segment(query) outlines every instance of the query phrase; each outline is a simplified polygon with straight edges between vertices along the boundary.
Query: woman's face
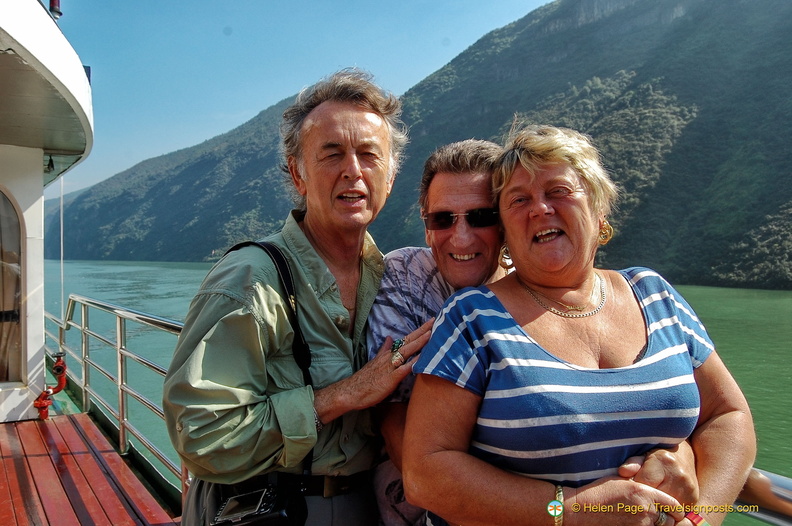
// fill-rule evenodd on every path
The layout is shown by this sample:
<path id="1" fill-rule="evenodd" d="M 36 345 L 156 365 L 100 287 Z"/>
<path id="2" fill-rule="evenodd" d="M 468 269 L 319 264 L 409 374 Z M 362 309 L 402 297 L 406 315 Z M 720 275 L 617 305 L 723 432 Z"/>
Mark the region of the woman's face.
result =
<path id="1" fill-rule="evenodd" d="M 500 193 L 499 210 L 510 255 L 522 280 L 541 284 L 552 285 L 554 280 L 575 277 L 592 267 L 596 250 L 600 219 L 590 206 L 590 202 L 579 176 L 570 165 L 544 165 L 533 175 L 520 165 L 515 170 L 509 182 Z"/>

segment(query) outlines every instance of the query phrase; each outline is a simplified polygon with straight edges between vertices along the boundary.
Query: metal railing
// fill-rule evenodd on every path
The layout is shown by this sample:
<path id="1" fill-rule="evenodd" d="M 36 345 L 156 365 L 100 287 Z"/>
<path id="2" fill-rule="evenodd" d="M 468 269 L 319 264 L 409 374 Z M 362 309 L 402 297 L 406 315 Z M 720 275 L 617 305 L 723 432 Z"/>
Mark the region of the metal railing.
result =
<path id="1" fill-rule="evenodd" d="M 179 490 L 183 494 L 187 482 L 186 473 L 181 466 L 172 460 L 129 419 L 129 400 L 134 400 L 164 422 L 164 413 L 160 404 L 154 401 L 130 384 L 128 370 L 131 361 L 156 374 L 164 380 L 167 368 L 127 348 L 128 336 L 128 322 L 133 322 L 138 326 L 153 328 L 157 331 L 178 335 L 181 331 L 183 323 L 75 294 L 70 294 L 63 321 L 46 311 L 45 319 L 57 327 L 57 333 L 51 332 L 49 323 L 45 328 L 45 349 L 49 356 L 63 355 L 68 362 L 72 359 L 77 366 L 70 365 L 67 369 L 68 384 L 81 394 L 76 401 L 82 411 L 90 412 L 93 404 L 97 404 L 105 415 L 110 415 L 118 433 L 118 449 L 121 454 L 127 454 L 131 448 L 130 436 L 137 440 L 161 465 L 181 482 Z M 111 336 L 94 329 L 91 324 L 91 311 L 98 311 L 114 318 L 114 328 Z M 115 404 L 106 398 L 91 382 L 92 373 L 97 373 L 115 385 Z M 114 348 L 115 358 L 114 371 L 95 358 L 95 343 L 104 348 Z M 69 329 L 79 330 L 80 338 L 79 348 L 75 349 L 66 341 Z M 56 342 L 57 349 L 50 347 L 50 342 Z M 80 371 L 79 377 L 75 369 Z"/>

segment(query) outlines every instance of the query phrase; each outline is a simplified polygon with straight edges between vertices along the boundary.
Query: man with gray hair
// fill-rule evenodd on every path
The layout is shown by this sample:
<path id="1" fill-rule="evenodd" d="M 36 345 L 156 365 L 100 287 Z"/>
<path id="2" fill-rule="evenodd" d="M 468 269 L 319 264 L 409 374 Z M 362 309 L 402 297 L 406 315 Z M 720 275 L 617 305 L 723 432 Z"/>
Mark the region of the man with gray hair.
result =
<path id="1" fill-rule="evenodd" d="M 428 340 L 428 325 L 410 334 L 395 360 L 388 337 L 373 360 L 367 360 L 365 325 L 383 274 L 382 256 L 366 230 L 384 205 L 393 184 L 406 137 L 398 99 L 375 85 L 367 73 L 345 69 L 303 91 L 284 113 L 281 127 L 284 167 L 298 197 L 297 209 L 290 213 L 282 230 L 263 239 L 282 251 L 294 280 L 297 318 L 311 355 L 310 378 L 304 377 L 291 349 L 296 334 L 287 314 L 291 308 L 272 259 L 256 245 L 230 251 L 210 271 L 190 307 L 164 385 L 164 410 L 170 438 L 185 466 L 195 476 L 187 495 L 182 520 L 184 526 L 212 524 L 224 489 L 246 485 L 252 489 L 271 483 L 301 506 L 289 508 L 290 524 L 329 525 L 371 525 L 378 519 L 369 475 L 380 445 L 369 409 L 386 397 L 411 370 L 404 362 Z"/>

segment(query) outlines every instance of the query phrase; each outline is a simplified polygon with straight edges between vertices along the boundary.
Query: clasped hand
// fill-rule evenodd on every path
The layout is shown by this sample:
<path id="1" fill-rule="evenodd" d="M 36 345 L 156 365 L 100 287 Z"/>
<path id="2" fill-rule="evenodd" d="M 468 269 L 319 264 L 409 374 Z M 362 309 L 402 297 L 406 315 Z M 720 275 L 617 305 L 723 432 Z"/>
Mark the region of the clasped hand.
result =
<path id="1" fill-rule="evenodd" d="M 610 525 L 654 525 L 659 517 L 658 505 L 668 512 L 666 524 L 680 524 L 690 526 L 682 511 L 682 504 L 692 504 L 697 501 L 699 492 L 698 484 L 695 474 L 695 459 L 691 447 L 686 441 L 671 449 L 655 449 L 642 456 L 629 458 L 619 469 L 620 477 L 610 477 L 596 481 L 577 490 L 575 497 L 576 511 L 568 522 L 572 526 L 582 526 L 586 524 L 602 524 L 604 520 Z"/>

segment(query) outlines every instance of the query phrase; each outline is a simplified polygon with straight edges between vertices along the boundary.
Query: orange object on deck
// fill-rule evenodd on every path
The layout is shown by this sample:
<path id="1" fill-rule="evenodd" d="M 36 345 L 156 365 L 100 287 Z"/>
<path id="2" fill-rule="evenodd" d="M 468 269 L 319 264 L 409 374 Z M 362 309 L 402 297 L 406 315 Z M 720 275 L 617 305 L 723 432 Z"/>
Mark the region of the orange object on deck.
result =
<path id="1" fill-rule="evenodd" d="M 67 381 L 66 374 L 67 367 L 62 355 L 58 356 L 52 368 L 52 372 L 57 380 L 57 385 L 53 388 L 46 388 L 34 402 L 34 407 L 38 409 L 40 419 L 45 420 L 49 417 L 49 408 L 53 402 L 50 397 L 64 389 Z"/>

